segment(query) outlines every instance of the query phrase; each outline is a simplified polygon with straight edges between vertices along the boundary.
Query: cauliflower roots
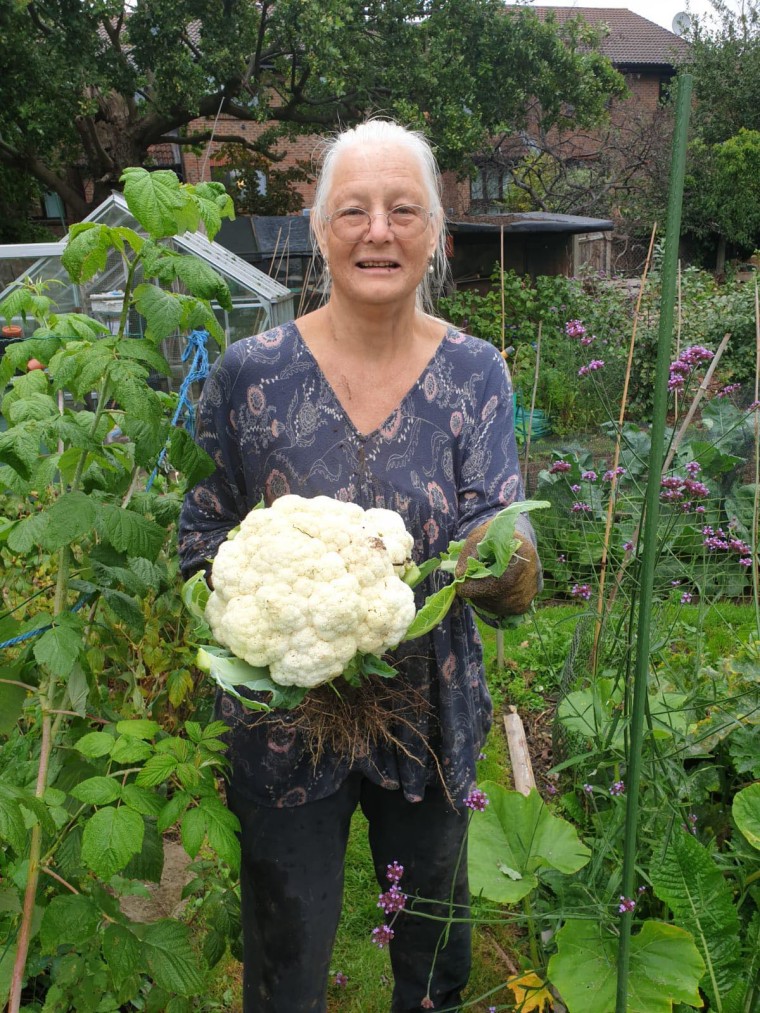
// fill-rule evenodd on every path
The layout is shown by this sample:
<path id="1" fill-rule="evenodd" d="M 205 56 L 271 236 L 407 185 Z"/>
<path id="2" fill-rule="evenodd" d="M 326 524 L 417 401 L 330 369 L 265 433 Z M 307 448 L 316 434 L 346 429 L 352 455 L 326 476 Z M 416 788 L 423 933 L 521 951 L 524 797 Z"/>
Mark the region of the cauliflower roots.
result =
<path id="1" fill-rule="evenodd" d="M 321 496 L 310 499 L 290 494 L 277 499 L 270 508 L 250 510 L 233 537 L 221 545 L 212 567 L 213 589 L 204 614 L 216 641 L 253 666 L 268 666 L 272 680 L 280 685 L 313 688 L 340 676 L 356 653 L 379 655 L 400 643 L 415 616 L 414 591 L 401 579 L 411 564 L 412 538 L 399 515 L 392 510 L 362 507 Z"/>

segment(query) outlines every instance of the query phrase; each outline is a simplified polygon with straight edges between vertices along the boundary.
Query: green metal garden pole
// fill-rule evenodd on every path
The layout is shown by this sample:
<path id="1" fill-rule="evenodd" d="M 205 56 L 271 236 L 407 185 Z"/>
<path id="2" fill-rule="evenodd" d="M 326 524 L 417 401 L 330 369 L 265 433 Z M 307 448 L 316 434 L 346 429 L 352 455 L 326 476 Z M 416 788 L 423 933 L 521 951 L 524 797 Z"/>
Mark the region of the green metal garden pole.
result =
<path id="1" fill-rule="evenodd" d="M 634 675 L 633 699 L 629 729 L 629 754 L 626 772 L 627 800 L 622 885 L 624 897 L 633 899 L 636 895 L 635 869 L 637 841 L 638 801 L 648 680 L 650 644 L 650 619 L 652 610 L 659 513 L 660 480 L 664 456 L 664 443 L 668 398 L 668 381 L 671 353 L 688 126 L 693 78 L 685 74 L 679 78 L 673 146 L 661 289 L 661 300 L 651 433 L 651 440 L 642 542 L 636 652 Z M 621 915 L 617 975 L 616 1013 L 626 1013 L 633 913 L 627 912 Z"/>

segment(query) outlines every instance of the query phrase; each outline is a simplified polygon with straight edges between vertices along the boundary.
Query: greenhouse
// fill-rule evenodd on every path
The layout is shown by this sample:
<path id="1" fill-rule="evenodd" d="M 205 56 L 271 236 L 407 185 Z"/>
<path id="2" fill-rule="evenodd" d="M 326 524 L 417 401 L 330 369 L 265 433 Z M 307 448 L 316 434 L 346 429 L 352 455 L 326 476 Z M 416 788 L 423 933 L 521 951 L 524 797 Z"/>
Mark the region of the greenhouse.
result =
<path id="1" fill-rule="evenodd" d="M 295 296 L 288 288 L 200 233 L 196 232 L 173 236 L 164 242 L 179 253 L 196 255 L 221 275 L 229 287 L 233 306 L 229 311 L 214 302 L 212 307 L 227 336 L 228 343 L 291 320 L 295 314 Z M 99 273 L 86 286 L 72 283 L 61 261 L 67 240 L 57 242 L 8 246 L 0 246 L 0 261 L 12 261 L 21 268 L 14 281 L 0 293 L 0 301 L 26 277 L 50 284 L 49 293 L 62 313 L 81 312 L 101 320 L 111 328 L 116 328 L 121 313 L 123 288 L 126 281 L 125 264 L 115 251 L 110 254 L 105 270 Z M 113 227 L 121 226 L 142 232 L 121 194 L 114 193 L 84 220 Z M 175 388 L 181 381 L 187 367 L 180 361 L 185 345 L 184 336 L 178 333 L 163 342 L 162 350 L 171 368 L 170 387 Z M 132 309 L 129 318 L 129 335 L 142 337 L 143 318 Z M 35 323 L 18 318 L 4 323 L 20 326 L 27 337 L 32 333 Z"/>

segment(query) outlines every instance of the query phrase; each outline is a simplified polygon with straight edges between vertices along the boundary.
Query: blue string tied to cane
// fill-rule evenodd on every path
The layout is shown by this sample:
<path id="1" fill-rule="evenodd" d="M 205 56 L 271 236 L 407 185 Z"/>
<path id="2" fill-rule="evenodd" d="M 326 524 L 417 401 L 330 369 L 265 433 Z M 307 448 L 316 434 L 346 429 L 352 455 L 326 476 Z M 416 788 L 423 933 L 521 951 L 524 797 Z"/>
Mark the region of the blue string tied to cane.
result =
<path id="1" fill-rule="evenodd" d="M 195 432 L 195 409 L 189 397 L 189 390 L 193 383 L 207 379 L 209 371 L 209 362 L 208 351 L 206 343 L 210 333 L 205 330 L 194 330 L 188 335 L 186 345 L 182 355 L 182 363 L 186 362 L 192 354 L 193 358 L 190 368 L 181 385 L 178 397 L 178 403 L 171 421 L 171 426 L 176 427 L 181 415 L 185 416 L 184 427 L 192 437 Z M 156 464 L 146 484 L 146 489 L 150 489 L 165 459 L 168 449 L 168 445 L 161 450 Z"/>

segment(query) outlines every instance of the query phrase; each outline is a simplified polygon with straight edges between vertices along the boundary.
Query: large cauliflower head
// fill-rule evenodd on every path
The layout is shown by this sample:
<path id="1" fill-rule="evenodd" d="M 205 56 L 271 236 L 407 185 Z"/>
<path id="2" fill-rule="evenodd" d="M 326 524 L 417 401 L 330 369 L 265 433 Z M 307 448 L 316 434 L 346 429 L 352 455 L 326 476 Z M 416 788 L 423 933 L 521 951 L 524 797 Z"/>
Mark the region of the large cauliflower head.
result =
<path id="1" fill-rule="evenodd" d="M 206 608 L 206 618 L 216 640 L 253 666 L 268 666 L 272 680 L 280 684 L 313 688 L 340 675 L 357 652 L 379 655 L 400 643 L 415 615 L 414 594 L 401 578 L 411 563 L 412 538 L 399 514 L 385 509 L 368 509 L 322 496 L 309 499 L 289 494 L 276 500 L 270 508 L 251 510 L 232 539 L 222 544 L 212 566 L 213 589 Z"/>

